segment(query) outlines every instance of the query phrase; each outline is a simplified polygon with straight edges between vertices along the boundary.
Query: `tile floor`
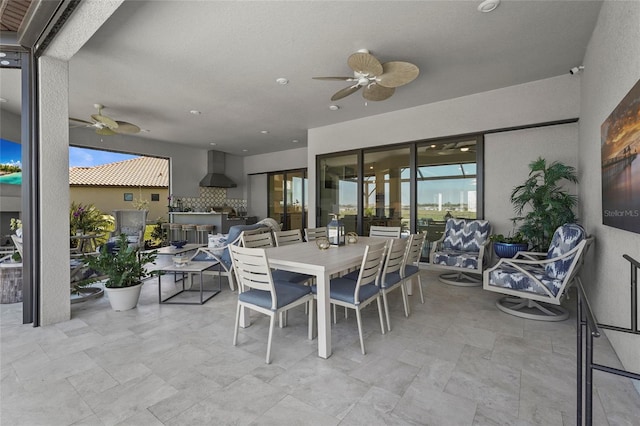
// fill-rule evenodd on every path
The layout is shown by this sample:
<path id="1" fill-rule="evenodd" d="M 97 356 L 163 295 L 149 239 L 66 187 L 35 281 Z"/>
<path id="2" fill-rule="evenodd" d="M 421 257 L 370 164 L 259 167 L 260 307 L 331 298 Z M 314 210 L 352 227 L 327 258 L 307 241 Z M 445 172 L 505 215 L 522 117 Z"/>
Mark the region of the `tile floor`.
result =
<path id="1" fill-rule="evenodd" d="M 157 279 L 146 282 L 138 307 L 128 312 L 112 312 L 106 297 L 73 305 L 71 321 L 39 328 L 21 324 L 20 304 L 1 306 L 1 354 L 0 425 L 224 425 L 229 424 L 322 425 L 575 425 L 575 322 L 545 323 L 525 320 L 499 312 L 493 304 L 498 295 L 475 288 L 458 288 L 439 283 L 434 272 L 422 271 L 426 303 L 421 305 L 417 295 L 411 297 L 412 315 L 404 319 L 399 295 L 392 295 L 392 332 L 381 336 L 375 304 L 364 310 L 366 357 L 360 354 L 355 315 L 341 316 L 333 329 L 333 354 L 328 361 L 317 357 L 316 341 L 306 340 L 306 321 L 302 308 L 290 313 L 288 328 L 275 330 L 271 365 L 264 364 L 268 321 L 255 315 L 252 327 L 240 331 L 239 346 L 231 346 L 236 296 L 226 285 L 220 294 L 202 306 L 157 305 Z M 640 425 L 640 397 L 629 380 L 595 372 L 594 425 Z M 604 339 L 598 340 L 595 361 L 619 367 L 619 361 Z M 164 276 L 163 288 L 168 290 L 173 277 Z"/>

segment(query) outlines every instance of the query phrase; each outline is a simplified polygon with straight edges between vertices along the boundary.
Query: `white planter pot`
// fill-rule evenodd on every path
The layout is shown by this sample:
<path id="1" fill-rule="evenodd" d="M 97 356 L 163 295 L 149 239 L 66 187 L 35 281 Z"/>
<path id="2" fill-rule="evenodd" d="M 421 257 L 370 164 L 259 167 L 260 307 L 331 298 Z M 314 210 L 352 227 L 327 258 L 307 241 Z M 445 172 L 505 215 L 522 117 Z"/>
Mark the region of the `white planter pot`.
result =
<path id="1" fill-rule="evenodd" d="M 116 311 L 123 311 L 135 308 L 137 304 L 143 283 L 131 287 L 115 288 L 105 288 L 105 292 L 107 293 L 112 309 Z"/>

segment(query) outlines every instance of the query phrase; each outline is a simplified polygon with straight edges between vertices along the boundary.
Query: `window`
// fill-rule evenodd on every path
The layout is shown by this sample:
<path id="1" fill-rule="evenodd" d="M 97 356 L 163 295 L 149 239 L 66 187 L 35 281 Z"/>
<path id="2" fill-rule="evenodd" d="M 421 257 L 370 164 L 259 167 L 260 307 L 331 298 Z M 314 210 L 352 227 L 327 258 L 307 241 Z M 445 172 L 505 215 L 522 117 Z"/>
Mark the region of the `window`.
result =
<path id="1" fill-rule="evenodd" d="M 268 178 L 268 216 L 273 219 L 282 224 L 282 230 L 298 229 L 302 230 L 306 227 L 307 221 L 307 182 L 306 169 L 281 172 L 269 173 Z"/>
<path id="2" fill-rule="evenodd" d="M 155 193 L 152 193 L 151 196 L 151 201 L 154 202 L 158 202 L 160 199 L 160 195 Z"/>

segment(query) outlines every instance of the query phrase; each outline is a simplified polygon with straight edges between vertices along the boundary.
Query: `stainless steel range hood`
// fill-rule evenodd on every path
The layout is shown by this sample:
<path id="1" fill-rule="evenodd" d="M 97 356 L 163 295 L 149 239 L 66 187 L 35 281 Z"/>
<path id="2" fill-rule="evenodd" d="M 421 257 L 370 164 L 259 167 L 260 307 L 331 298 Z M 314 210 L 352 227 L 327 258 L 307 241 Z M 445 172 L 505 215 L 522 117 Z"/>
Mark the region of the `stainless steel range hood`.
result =
<path id="1" fill-rule="evenodd" d="M 237 187 L 237 184 L 224 174 L 225 172 L 225 153 L 223 152 L 210 150 L 207 154 L 208 158 L 208 174 L 200 181 L 199 185 L 202 187 L 211 187 L 232 188 Z"/>

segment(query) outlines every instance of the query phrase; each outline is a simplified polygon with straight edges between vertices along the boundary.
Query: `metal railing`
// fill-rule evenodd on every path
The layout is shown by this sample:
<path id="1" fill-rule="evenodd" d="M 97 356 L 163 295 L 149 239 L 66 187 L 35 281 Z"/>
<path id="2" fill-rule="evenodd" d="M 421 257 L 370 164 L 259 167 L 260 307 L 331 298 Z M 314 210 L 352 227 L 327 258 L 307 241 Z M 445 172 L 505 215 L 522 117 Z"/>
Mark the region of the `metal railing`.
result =
<path id="1" fill-rule="evenodd" d="M 629 334 L 640 335 L 638 327 L 638 292 L 637 288 L 638 270 L 640 266 L 640 262 L 625 254 L 623 258 L 630 262 L 631 270 L 630 282 L 631 298 L 631 326 L 627 328 L 598 323 L 585 294 L 580 277 L 577 278 L 577 407 L 577 424 L 591 426 L 593 420 L 592 415 L 593 408 L 592 404 L 593 394 L 593 370 L 600 371 L 631 379 L 640 380 L 640 374 L 633 373 L 628 371 L 599 364 L 593 362 L 593 339 L 601 336 L 600 329 L 610 330 Z M 583 358 L 585 361 L 583 366 Z"/>

